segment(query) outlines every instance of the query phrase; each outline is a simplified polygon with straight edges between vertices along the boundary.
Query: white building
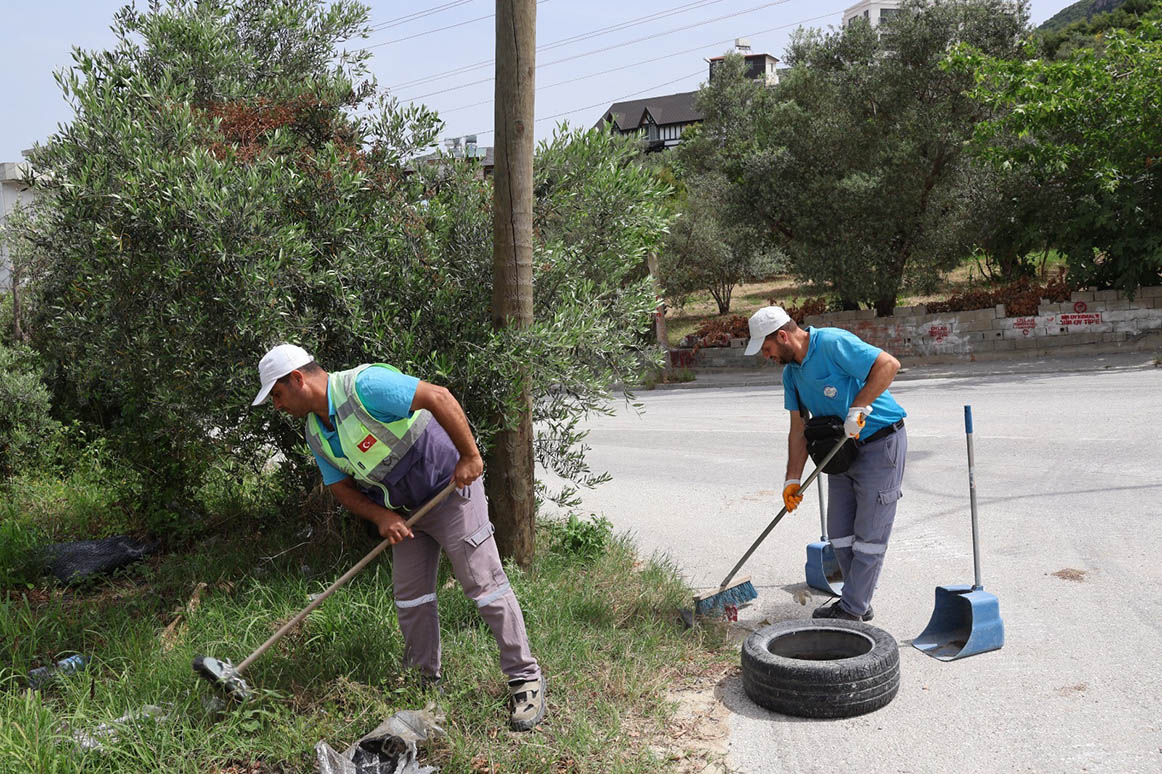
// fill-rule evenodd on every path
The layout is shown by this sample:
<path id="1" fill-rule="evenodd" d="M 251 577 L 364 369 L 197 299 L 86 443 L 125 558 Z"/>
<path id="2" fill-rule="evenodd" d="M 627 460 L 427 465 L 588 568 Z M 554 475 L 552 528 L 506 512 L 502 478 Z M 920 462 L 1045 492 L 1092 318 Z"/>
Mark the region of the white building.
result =
<path id="1" fill-rule="evenodd" d="M 32 204 L 33 193 L 24 182 L 25 175 L 29 168 L 26 162 L 2 162 L 0 166 L 0 232 L 2 232 L 5 221 L 13 208 L 19 204 Z M 11 280 L 11 262 L 7 245 L 0 238 L 0 290 L 9 291 Z"/>
<path id="2" fill-rule="evenodd" d="M 863 0 L 844 11 L 842 26 L 846 27 L 857 19 L 862 19 L 868 22 L 873 27 L 877 26 L 880 22 L 889 18 L 899 12 L 900 0 Z"/>

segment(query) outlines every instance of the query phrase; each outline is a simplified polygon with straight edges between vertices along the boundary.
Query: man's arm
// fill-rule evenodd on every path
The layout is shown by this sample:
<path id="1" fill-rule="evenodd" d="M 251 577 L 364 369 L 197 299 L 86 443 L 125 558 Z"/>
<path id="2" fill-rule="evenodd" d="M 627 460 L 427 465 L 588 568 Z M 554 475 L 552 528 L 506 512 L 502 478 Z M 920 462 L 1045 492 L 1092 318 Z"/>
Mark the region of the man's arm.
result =
<path id="1" fill-rule="evenodd" d="M 414 536 L 411 530 L 400 515 L 391 510 L 379 505 L 358 489 L 351 477 L 346 477 L 332 484 L 328 488 L 337 500 L 350 511 L 360 517 L 375 524 L 381 537 L 390 538 L 392 545 Z"/>
<path id="2" fill-rule="evenodd" d="M 804 469 L 808 455 L 804 429 L 804 421 L 799 411 L 792 411 L 788 439 L 788 459 L 785 480 L 799 479 Z"/>
<path id="3" fill-rule="evenodd" d="M 881 351 L 872 365 L 868 373 L 864 388 L 853 399 L 852 406 L 870 406 L 891 384 L 900 367 L 899 361 L 893 356 L 885 352 Z"/>
<path id="4" fill-rule="evenodd" d="M 460 453 L 460 458 L 452 475 L 458 487 L 466 487 L 482 474 L 483 462 L 464 411 L 456 399 L 446 388 L 421 381 L 416 388 L 411 407 L 412 411 L 423 409 L 429 410 L 449 436 Z"/>

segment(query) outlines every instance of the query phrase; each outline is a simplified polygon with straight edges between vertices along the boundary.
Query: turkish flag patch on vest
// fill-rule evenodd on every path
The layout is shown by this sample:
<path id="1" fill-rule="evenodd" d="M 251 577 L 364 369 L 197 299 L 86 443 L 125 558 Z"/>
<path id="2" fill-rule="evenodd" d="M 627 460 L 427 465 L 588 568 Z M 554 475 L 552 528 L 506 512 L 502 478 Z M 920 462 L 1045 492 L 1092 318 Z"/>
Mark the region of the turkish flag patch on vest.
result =
<path id="1" fill-rule="evenodd" d="M 360 451 L 365 453 L 373 446 L 377 443 L 377 439 L 372 434 L 368 434 L 358 445 Z"/>

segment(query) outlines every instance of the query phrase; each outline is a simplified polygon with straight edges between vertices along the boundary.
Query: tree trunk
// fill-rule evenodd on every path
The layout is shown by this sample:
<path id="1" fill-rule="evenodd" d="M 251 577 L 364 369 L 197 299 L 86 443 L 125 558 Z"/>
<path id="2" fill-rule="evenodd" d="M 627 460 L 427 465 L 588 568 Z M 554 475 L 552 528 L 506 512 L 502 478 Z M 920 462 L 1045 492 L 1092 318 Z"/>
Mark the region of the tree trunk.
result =
<path id="1" fill-rule="evenodd" d="M 730 309 L 733 285 L 725 283 L 716 288 L 711 288 L 711 294 L 717 304 L 719 316 L 724 315 L 729 313 Z"/>
<path id="2" fill-rule="evenodd" d="M 527 327 L 533 320 L 532 268 L 533 146 L 536 0 L 496 0 L 495 149 L 494 186 L 494 286 L 492 310 L 493 323 L 498 329 L 510 326 Z M 522 411 L 517 423 L 498 433 L 489 456 L 486 486 L 500 556 L 514 559 L 522 568 L 530 566 L 534 551 L 535 488 L 531 396 L 526 382 L 520 400 Z"/>
<path id="3" fill-rule="evenodd" d="M 663 297 L 657 255 L 651 251 L 647 257 L 647 263 L 649 274 L 653 282 L 657 298 L 657 305 L 654 317 L 654 327 L 658 345 L 667 355 L 667 361 L 666 365 L 668 368 L 668 356 L 669 344 L 665 318 L 666 306 Z"/>

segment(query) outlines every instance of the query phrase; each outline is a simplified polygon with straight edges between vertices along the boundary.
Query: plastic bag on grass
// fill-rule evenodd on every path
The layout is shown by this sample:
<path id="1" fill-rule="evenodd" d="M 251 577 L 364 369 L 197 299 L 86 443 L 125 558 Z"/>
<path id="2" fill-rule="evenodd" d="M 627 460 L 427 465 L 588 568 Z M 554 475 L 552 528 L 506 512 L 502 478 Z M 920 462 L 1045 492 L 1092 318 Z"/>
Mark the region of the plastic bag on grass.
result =
<path id="1" fill-rule="evenodd" d="M 126 536 L 115 536 L 99 540 L 68 542 L 48 546 L 43 550 L 46 562 L 52 574 L 64 583 L 82 580 L 90 576 L 109 572 L 139 560 L 156 550 L 158 543 L 145 543 Z"/>
<path id="2" fill-rule="evenodd" d="M 127 713 L 108 723 L 100 723 L 91 729 L 70 729 L 67 724 L 62 724 L 60 731 L 68 734 L 74 743 L 83 750 L 104 751 L 106 744 L 115 744 L 119 742 L 121 733 L 130 726 L 138 724 L 143 720 L 150 719 L 160 722 L 169 718 L 164 708 L 156 705 L 146 705 L 140 710 Z"/>
<path id="3" fill-rule="evenodd" d="M 405 710 L 397 712 L 340 754 L 321 740 L 315 746 L 320 774 L 436 774 L 437 768 L 420 764 L 418 760 L 417 743 L 441 736 L 445 733 L 440 724 L 444 721 L 444 717 L 434 711 L 433 704 L 422 710 Z"/>

